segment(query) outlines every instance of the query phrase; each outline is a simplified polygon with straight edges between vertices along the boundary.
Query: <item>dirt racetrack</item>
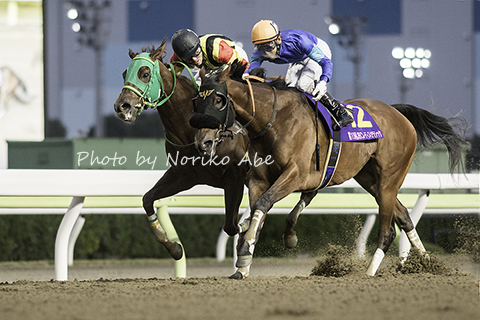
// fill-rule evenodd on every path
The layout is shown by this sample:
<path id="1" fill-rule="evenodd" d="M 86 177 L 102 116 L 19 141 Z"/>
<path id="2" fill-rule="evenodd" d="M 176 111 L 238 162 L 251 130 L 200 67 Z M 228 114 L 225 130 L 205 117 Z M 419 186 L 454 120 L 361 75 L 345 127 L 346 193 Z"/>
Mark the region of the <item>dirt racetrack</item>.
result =
<path id="1" fill-rule="evenodd" d="M 439 260 L 447 267 L 440 272 L 426 272 L 402 273 L 395 270 L 396 259 L 387 257 L 376 277 L 365 277 L 363 265 L 351 267 L 345 276 L 311 276 L 312 269 L 321 267 L 321 258 L 287 259 L 254 259 L 250 278 L 240 281 L 227 279 L 233 270 L 232 260 L 218 263 L 212 259 L 189 259 L 187 270 L 189 276 L 185 279 L 173 278 L 173 263 L 169 261 L 138 260 L 128 261 L 79 261 L 68 271 L 72 281 L 61 282 L 49 280 L 53 275 L 53 265 L 45 263 L 0 263 L 0 319 L 100 319 L 104 320 L 115 319 L 273 319 L 412 319 L 421 320 L 444 319 L 480 319 L 480 300 L 479 265 L 470 261 L 467 257 L 441 256 Z"/>

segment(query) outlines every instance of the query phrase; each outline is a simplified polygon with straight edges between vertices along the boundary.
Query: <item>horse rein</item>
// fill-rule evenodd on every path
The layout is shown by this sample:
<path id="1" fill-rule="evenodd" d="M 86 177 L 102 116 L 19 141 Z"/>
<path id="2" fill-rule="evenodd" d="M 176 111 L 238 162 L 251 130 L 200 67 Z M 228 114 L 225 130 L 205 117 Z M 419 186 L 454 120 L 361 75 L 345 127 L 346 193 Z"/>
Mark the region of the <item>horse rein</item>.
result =
<path id="1" fill-rule="evenodd" d="M 251 99 L 252 103 L 252 118 L 244 125 L 240 129 L 235 132 L 231 133 L 232 137 L 247 128 L 251 124 L 254 119 L 256 111 L 254 95 L 253 94 L 253 89 L 251 84 L 250 79 L 256 80 L 260 82 L 265 82 L 265 79 L 257 76 L 249 75 L 245 75 L 245 79 L 248 85 Z M 268 131 L 272 125 L 275 115 L 276 111 L 277 97 L 277 91 L 275 87 L 271 87 L 274 91 L 274 102 L 271 119 L 263 130 L 258 134 L 251 138 L 252 140 L 259 137 L 264 135 Z"/>
<path id="2" fill-rule="evenodd" d="M 251 79 L 258 78 L 255 80 L 257 80 L 261 81 L 259 77 L 246 75 L 248 76 L 245 76 L 245 79 L 248 85 L 249 89 L 250 96 L 252 103 L 252 118 L 244 125 L 238 130 L 232 134 L 235 135 L 247 128 L 251 123 L 253 120 L 255 116 L 256 109 L 255 105 L 255 101 L 253 93 L 253 89 L 251 83 L 249 79 Z"/>

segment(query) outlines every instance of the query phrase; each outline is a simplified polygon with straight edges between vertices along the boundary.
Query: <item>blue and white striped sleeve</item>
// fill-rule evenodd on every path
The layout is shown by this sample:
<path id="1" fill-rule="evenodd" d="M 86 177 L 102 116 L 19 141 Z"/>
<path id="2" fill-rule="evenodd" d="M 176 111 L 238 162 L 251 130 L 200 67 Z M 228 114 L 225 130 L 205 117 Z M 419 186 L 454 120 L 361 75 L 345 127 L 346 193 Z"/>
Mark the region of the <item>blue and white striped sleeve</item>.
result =
<path id="1" fill-rule="evenodd" d="M 324 81 L 328 82 L 332 75 L 333 64 L 332 62 L 323 52 L 318 46 L 314 45 L 311 51 L 308 55 L 309 57 L 318 63 L 322 68 L 322 74 L 320 78 L 320 80 L 324 80 Z"/>

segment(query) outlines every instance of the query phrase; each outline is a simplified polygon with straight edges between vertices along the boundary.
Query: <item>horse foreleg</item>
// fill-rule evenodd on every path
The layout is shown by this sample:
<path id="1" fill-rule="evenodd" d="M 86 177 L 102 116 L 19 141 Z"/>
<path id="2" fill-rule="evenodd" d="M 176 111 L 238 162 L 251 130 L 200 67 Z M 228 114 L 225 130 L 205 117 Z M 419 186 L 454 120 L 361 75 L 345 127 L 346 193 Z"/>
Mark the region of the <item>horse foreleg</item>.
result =
<path id="1" fill-rule="evenodd" d="M 242 279 L 248 276 L 248 271 L 253 259 L 253 255 L 256 242 L 258 241 L 258 237 L 265 220 L 266 214 L 274 204 L 297 189 L 296 179 L 298 179 L 298 171 L 296 167 L 291 167 L 284 170 L 281 176 L 270 186 L 266 192 L 262 192 L 264 181 L 258 181 L 250 180 L 249 187 L 250 187 L 249 194 L 250 203 L 254 203 L 252 209 L 253 213 L 250 218 L 250 225 L 244 235 L 240 237 L 237 247 L 237 259 L 236 266 L 239 270 L 230 278 L 238 279 Z M 262 196 L 258 197 L 259 193 Z"/>
<path id="2" fill-rule="evenodd" d="M 302 192 L 300 200 L 286 218 L 285 222 L 286 224 L 284 233 L 282 237 L 283 239 L 283 243 L 286 248 L 291 249 L 295 247 L 298 242 L 298 238 L 294 229 L 297 223 L 298 218 L 304 208 L 308 206 L 317 193 L 317 191 L 313 191 L 309 192 Z"/>
<path id="3" fill-rule="evenodd" d="M 238 259 L 237 257 L 236 268 L 245 268 L 250 266 L 252 262 L 255 245 L 260 231 L 262 226 L 265 219 L 266 214 L 260 210 L 255 210 L 250 220 L 250 224 L 247 231 L 240 236 L 237 247 Z"/>
<path id="4" fill-rule="evenodd" d="M 245 220 L 241 225 L 245 231 L 240 233 L 236 250 L 237 250 L 237 259 L 236 263 L 237 271 L 229 278 L 239 280 L 248 277 L 251 264 L 252 264 L 255 245 L 267 214 L 257 209 L 250 218 Z"/>
<path id="5" fill-rule="evenodd" d="M 244 259 L 239 263 L 240 258 L 239 253 L 240 252 L 248 251 L 248 246 L 246 249 L 245 244 L 245 235 L 246 231 L 244 232 L 239 233 L 238 243 L 236 248 L 237 252 L 237 260 L 236 265 L 237 269 L 235 273 L 229 277 L 230 279 L 241 280 L 247 278 L 249 275 L 250 268 L 252 260 L 250 258 L 250 262 L 245 265 L 241 265 L 245 263 Z M 245 222 L 247 222 L 247 229 L 250 224 L 249 219 L 245 219 Z M 253 250 L 252 253 L 253 255 Z"/>
<path id="6" fill-rule="evenodd" d="M 155 213 L 147 217 L 149 221 L 152 229 L 157 240 L 158 241 L 165 246 L 170 255 L 176 260 L 180 260 L 183 255 L 183 248 L 179 243 L 175 242 L 171 242 L 168 238 L 167 234 L 159 222 L 157 215 Z"/>
<path id="7" fill-rule="evenodd" d="M 242 201 L 244 188 L 244 177 L 241 173 L 237 174 L 233 173 L 231 174 L 227 174 L 227 178 L 225 182 L 224 188 L 225 202 L 225 211 L 226 213 L 224 226 L 224 230 L 229 236 L 233 236 L 241 232 L 247 230 L 239 230 L 238 217 L 238 212 L 240 205 Z"/>
<path id="8" fill-rule="evenodd" d="M 189 177 L 179 174 L 171 169 L 169 169 L 155 185 L 155 186 L 146 193 L 142 198 L 143 206 L 151 227 L 158 242 L 165 246 L 170 255 L 176 260 L 182 259 L 183 253 L 182 245 L 176 242 L 171 242 L 168 238 L 167 234 L 160 224 L 154 209 L 154 203 L 156 200 L 171 196 L 181 191 L 191 188 L 196 183 Z"/>

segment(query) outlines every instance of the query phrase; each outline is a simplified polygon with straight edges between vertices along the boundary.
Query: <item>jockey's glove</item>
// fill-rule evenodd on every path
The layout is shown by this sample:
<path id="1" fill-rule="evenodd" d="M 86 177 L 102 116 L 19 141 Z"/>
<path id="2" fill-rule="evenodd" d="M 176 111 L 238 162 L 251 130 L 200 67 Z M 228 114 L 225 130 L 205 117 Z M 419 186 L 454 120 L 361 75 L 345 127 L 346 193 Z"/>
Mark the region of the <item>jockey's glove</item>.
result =
<path id="1" fill-rule="evenodd" d="M 324 96 L 327 91 L 327 85 L 326 81 L 322 80 L 318 82 L 312 92 L 313 100 L 318 101 Z"/>

